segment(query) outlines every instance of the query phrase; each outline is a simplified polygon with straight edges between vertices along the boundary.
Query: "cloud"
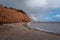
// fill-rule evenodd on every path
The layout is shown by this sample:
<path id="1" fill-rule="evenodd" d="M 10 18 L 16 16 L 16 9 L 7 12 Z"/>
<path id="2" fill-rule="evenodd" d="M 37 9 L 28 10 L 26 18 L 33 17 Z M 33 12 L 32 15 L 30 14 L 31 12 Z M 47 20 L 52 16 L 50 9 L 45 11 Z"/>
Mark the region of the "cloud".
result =
<path id="1" fill-rule="evenodd" d="M 48 4 L 48 7 L 51 8 L 56 8 L 60 7 L 60 0 L 47 0 Z"/>
<path id="2" fill-rule="evenodd" d="M 13 5 L 18 6 L 15 8 L 20 7 L 20 4 L 21 6 L 24 5 L 24 8 L 26 6 L 26 7 L 35 8 L 37 7 L 38 8 L 42 7 L 42 8 L 57 8 L 57 7 L 60 7 L 60 0 L 0 0 L 0 4 L 4 4 L 9 6 L 11 5 L 12 7 L 14 7 Z M 14 4 L 12 5 L 12 4 Z M 21 4 L 22 4 L 22 5 Z"/>
<path id="3" fill-rule="evenodd" d="M 27 4 L 27 6 L 32 8 L 39 7 L 43 7 L 43 6 L 47 5 L 47 0 L 28 0 L 26 4 Z"/>
<path id="4" fill-rule="evenodd" d="M 58 14 L 54 17 L 56 17 L 60 18 L 60 15 Z"/>
<path id="5" fill-rule="evenodd" d="M 56 8 L 60 7 L 60 0 L 27 0 L 26 3 L 27 6 L 31 8 L 39 8 L 37 7 L 41 8 L 39 7 L 44 8 L 48 8 L 46 9 L 51 8 Z"/>
<path id="6" fill-rule="evenodd" d="M 47 17 L 44 19 L 48 20 L 50 18 Z"/>

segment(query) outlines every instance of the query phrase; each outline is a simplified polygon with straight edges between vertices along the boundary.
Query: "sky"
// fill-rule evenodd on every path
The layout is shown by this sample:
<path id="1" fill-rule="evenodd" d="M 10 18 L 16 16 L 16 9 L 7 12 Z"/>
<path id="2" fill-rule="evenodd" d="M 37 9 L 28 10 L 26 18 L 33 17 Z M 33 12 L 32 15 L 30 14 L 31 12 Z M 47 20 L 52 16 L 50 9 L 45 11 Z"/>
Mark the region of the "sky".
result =
<path id="1" fill-rule="evenodd" d="M 26 12 L 27 15 L 32 19 L 36 21 L 43 22 L 60 22 L 60 0 L 0 0 L 0 4 L 1 4 L 8 7 L 12 7 L 17 9 L 21 9 Z"/>

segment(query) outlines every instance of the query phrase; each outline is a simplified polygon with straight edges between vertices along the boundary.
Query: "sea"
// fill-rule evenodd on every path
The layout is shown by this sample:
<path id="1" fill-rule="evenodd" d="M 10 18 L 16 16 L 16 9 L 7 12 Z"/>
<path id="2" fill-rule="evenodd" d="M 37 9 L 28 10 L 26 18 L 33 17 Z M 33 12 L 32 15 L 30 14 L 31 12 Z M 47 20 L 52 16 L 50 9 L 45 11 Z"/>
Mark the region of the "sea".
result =
<path id="1" fill-rule="evenodd" d="M 29 22 L 28 25 L 29 28 L 42 31 L 47 32 L 53 33 L 60 34 L 60 23 L 58 22 Z"/>

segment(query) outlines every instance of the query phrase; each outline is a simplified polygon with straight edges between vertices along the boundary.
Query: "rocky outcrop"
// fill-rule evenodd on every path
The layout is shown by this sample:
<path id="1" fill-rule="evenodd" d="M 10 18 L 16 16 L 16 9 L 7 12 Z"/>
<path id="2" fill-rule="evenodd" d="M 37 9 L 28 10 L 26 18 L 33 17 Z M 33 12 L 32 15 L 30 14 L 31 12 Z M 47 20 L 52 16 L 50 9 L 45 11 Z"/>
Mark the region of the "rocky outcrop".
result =
<path id="1" fill-rule="evenodd" d="M 0 6 L 0 23 L 11 23 L 24 22 L 30 22 L 31 20 L 26 14 L 26 13 L 21 10 L 16 10 L 18 9 L 4 7 L 1 5 Z"/>

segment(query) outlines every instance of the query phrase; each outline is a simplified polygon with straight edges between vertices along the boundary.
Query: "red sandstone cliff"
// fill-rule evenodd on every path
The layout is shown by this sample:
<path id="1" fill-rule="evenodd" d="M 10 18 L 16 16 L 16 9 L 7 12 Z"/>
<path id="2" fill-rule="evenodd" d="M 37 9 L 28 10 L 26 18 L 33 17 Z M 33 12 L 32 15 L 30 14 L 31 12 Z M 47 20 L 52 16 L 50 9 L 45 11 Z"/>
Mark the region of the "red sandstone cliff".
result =
<path id="1" fill-rule="evenodd" d="M 0 5 L 0 6 L 0 23 L 11 23 L 24 22 L 30 22 L 31 20 L 26 14 L 26 13 L 21 10 L 17 10 L 13 8 L 2 7 L 4 6 Z"/>

